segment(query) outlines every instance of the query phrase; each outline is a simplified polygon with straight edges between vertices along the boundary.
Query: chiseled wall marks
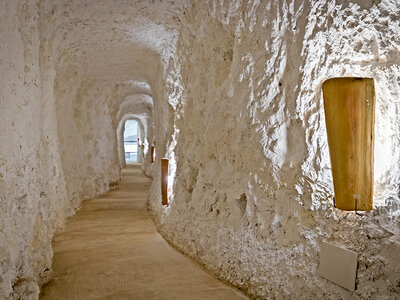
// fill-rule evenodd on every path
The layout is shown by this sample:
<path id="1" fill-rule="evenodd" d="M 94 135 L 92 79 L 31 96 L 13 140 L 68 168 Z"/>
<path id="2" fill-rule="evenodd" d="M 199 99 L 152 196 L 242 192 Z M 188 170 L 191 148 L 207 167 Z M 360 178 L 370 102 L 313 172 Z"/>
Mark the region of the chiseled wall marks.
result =
<path id="1" fill-rule="evenodd" d="M 157 155 L 157 163 L 145 166 L 146 173 L 155 176 L 149 205 L 162 234 L 179 248 L 234 285 L 259 298 L 281 298 L 295 295 L 304 298 L 392 297 L 399 295 L 399 210 L 399 105 L 400 87 L 399 4 L 395 1 L 367 2 L 359 0 L 343 4 L 336 1 L 217 1 L 152 2 L 130 1 L 117 6 L 111 1 L 7 1 L 0 3 L 0 65 L 2 72 L 0 87 L 0 298 L 37 298 L 40 284 L 50 275 L 52 254 L 51 239 L 54 233 L 79 206 L 82 200 L 104 191 L 119 178 L 117 143 L 118 115 L 132 112 L 134 105 L 120 112 L 122 102 L 131 95 L 145 94 L 154 99 L 154 132 Z M 377 100 L 375 168 L 376 209 L 363 217 L 336 210 L 332 202 L 332 184 L 322 105 L 321 83 L 333 76 L 362 76 L 375 78 Z M 321 240 L 326 240 L 360 253 L 357 291 L 353 295 L 316 275 Z M 160 206 L 159 163 L 162 156 L 170 157 L 174 193 L 169 207 Z"/>
<path id="2" fill-rule="evenodd" d="M 342 4 L 335 1 L 221 1 L 195 1 L 181 16 L 176 59 L 169 64 L 168 74 L 175 79 L 167 87 L 170 103 L 177 107 L 175 118 L 169 124 L 174 130 L 175 143 L 170 139 L 170 153 L 176 157 L 176 175 L 174 179 L 174 195 L 169 207 L 160 207 L 159 176 L 154 178 L 150 207 L 161 233 L 180 249 L 228 281 L 255 297 L 271 299 L 297 296 L 301 298 L 375 298 L 379 296 L 392 298 L 399 295 L 400 259 L 399 198 L 399 129 L 400 80 L 399 3 L 384 1 L 377 4 L 358 1 Z M 338 76 L 359 76 L 375 78 L 377 99 L 375 188 L 376 210 L 363 216 L 335 209 L 332 202 L 333 192 L 326 136 L 321 87 L 323 80 Z M 359 253 L 357 290 L 352 294 L 317 275 L 320 245 L 323 239 Z"/>
<path id="3" fill-rule="evenodd" d="M 53 73 L 46 58 L 41 59 L 38 3 L 34 1 L 2 1 L 0 5 L 0 17 L 1 21 L 0 32 L 0 67 L 1 71 L 0 94 L 0 259 L 0 299 L 34 299 L 38 297 L 39 289 L 38 284 L 47 279 L 50 273 L 52 256 L 51 239 L 54 232 L 62 223 L 64 217 L 59 207 L 66 199 L 66 194 L 61 165 L 58 153 L 57 130 L 55 115 L 55 104 L 52 100 Z"/>
<path id="4" fill-rule="evenodd" d="M 91 8 L 79 9 L 86 4 L 81 1 L 41 1 L 8 0 L 0 2 L 0 66 L 1 70 L 0 93 L 0 299 L 37 299 L 39 294 L 39 285 L 45 282 L 51 275 L 52 250 L 51 241 L 56 229 L 62 229 L 66 219 L 75 213 L 83 200 L 104 192 L 115 185 L 120 178 L 118 157 L 116 116 L 124 99 L 131 94 L 152 94 L 148 83 L 135 80 L 136 69 L 128 64 L 124 70 L 130 74 L 119 77 L 121 72 L 100 67 L 99 74 L 95 74 L 98 61 L 91 66 L 88 61 L 79 62 L 85 52 L 89 36 L 95 40 L 95 34 L 87 34 L 99 29 L 94 19 L 86 31 L 72 23 L 80 21 L 71 12 L 92 14 Z M 120 53 L 108 52 L 99 59 L 105 63 L 114 58 L 125 61 Z M 156 63 L 155 54 L 151 54 L 151 63 L 145 60 L 148 52 L 144 52 L 144 63 L 151 68 Z M 114 18 L 109 15 L 110 10 L 106 5 L 104 18 L 115 25 Z M 122 46 L 124 54 L 132 58 L 131 48 Z M 133 3 L 130 11 L 137 11 L 137 3 Z M 133 105 L 121 114 L 131 112 Z M 110 36 L 115 37 L 114 32 L 110 31 Z M 85 15 L 80 17 L 88 21 Z M 124 43 L 117 39 L 116 43 Z"/>

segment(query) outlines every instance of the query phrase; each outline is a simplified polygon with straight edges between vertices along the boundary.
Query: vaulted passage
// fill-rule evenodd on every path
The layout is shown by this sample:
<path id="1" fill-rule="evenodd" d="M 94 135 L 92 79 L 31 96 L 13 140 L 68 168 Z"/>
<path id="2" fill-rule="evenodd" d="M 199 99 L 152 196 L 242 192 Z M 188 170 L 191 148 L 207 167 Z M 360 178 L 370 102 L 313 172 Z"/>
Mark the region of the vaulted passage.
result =
<path id="1" fill-rule="evenodd" d="M 254 299 L 400 299 L 400 0 L 0 0 L 0 300 L 37 300 L 41 291 L 44 298 L 63 299 L 114 298 L 118 299 L 233 298 L 235 291 L 218 282 L 216 277 Z M 139 163 L 141 167 L 123 169 L 131 161 Z M 132 133 L 125 132 L 131 121 L 137 125 Z M 203 272 L 190 260 L 204 267 L 212 276 Z"/>
<path id="2" fill-rule="evenodd" d="M 53 264 L 54 274 L 52 280 L 43 288 L 41 299 L 187 299 L 248 299 L 232 288 L 225 285 L 169 245 L 159 234 L 147 211 L 146 202 L 151 180 L 143 174 L 138 165 L 129 165 L 123 171 L 119 189 L 85 202 L 78 213 L 67 222 L 65 230 L 54 237 L 53 243 L 54 255 Z"/>

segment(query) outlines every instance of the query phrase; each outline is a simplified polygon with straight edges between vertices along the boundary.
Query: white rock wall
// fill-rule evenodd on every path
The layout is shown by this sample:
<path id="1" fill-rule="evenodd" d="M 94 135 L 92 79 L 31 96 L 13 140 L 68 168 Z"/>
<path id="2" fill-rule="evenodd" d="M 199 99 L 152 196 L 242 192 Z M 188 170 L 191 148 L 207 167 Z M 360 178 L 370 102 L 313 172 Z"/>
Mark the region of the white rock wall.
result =
<path id="1" fill-rule="evenodd" d="M 81 201 L 113 188 L 120 178 L 117 131 L 118 124 L 117 115 L 134 112 L 141 116 L 146 113 L 150 118 L 147 123 L 149 135 L 153 132 L 151 119 L 152 105 L 139 108 L 132 103 L 124 108 L 122 104 L 128 96 L 139 94 L 151 98 L 151 89 L 143 74 L 159 67 L 159 59 L 153 50 L 133 52 L 132 47 L 115 35 L 115 16 L 110 16 L 114 3 L 101 4 L 96 1 L 41 1 L 5 0 L 0 2 L 0 70 L 1 74 L 0 97 L 0 299 L 37 299 L 40 285 L 50 278 L 52 256 L 51 241 L 55 231 L 62 228 L 66 219 L 79 208 Z M 109 30 L 107 40 L 98 40 L 105 37 L 104 31 L 99 31 L 98 16 L 92 12 L 98 8 L 103 24 Z M 100 46 L 108 42 L 113 38 L 118 47 L 113 46 L 117 52 L 108 52 Z M 126 26 L 143 23 L 121 17 L 118 12 L 120 22 Z M 138 9 L 137 2 L 130 7 L 119 6 L 129 15 Z M 135 68 L 135 64 L 146 64 L 148 70 Z M 142 8 L 136 14 L 144 13 Z"/>
<path id="2" fill-rule="evenodd" d="M 51 238 L 55 230 L 62 222 L 58 205 L 66 198 L 65 189 L 57 147 L 57 136 L 54 101 L 51 101 L 53 72 L 49 67 L 49 62 L 40 51 L 39 9 L 37 1 L 1 1 L 0 6 L 0 68 L 1 72 L 0 93 L 0 239 L 0 299 L 34 299 L 38 297 L 39 289 L 38 284 L 47 279 L 50 273 L 52 256 Z"/>
<path id="3" fill-rule="evenodd" d="M 77 90 L 74 98 L 68 99 L 60 95 L 57 99 L 57 112 L 60 141 L 60 154 L 62 159 L 65 178 L 67 185 L 68 198 L 72 200 L 73 204 L 67 203 L 72 210 L 78 208 L 82 199 L 92 198 L 99 193 L 103 193 L 113 186 L 119 181 L 120 175 L 119 165 L 116 163 L 117 157 L 114 150 L 117 146 L 115 135 L 115 128 L 112 127 L 112 117 L 110 116 L 109 107 L 103 103 L 103 99 L 109 96 L 103 89 L 99 89 L 99 86 L 105 83 L 88 80 L 82 82 Z M 67 81 L 63 80 L 62 87 L 64 88 Z"/>
<path id="4" fill-rule="evenodd" d="M 400 297 L 400 230 L 399 171 L 400 39 L 400 3 L 396 1 L 366 2 L 316 1 L 215 1 L 194 1 L 177 20 L 180 24 L 176 58 L 169 63 L 166 82 L 169 102 L 176 109 L 176 116 L 168 124 L 173 134 L 168 140 L 166 154 L 176 159 L 174 191 L 169 208 L 160 206 L 160 177 L 155 175 L 150 202 L 150 208 L 162 234 L 175 245 L 224 279 L 256 298 L 269 299 L 296 298 L 361 299 L 391 299 Z M 362 216 L 335 209 L 332 202 L 333 191 L 326 135 L 321 86 L 325 79 L 338 76 L 361 76 L 375 78 L 377 100 L 376 119 L 375 210 Z M 357 290 L 352 293 L 318 276 L 317 270 L 322 239 L 359 253 Z"/>
<path id="5" fill-rule="evenodd" d="M 397 298 L 400 292 L 399 183 L 400 179 L 399 148 L 400 45 L 399 2 L 387 0 L 377 3 L 357 0 L 350 3 L 338 1 L 160 1 L 2 0 L 0 5 L 0 295 L 2 299 L 36 299 L 39 291 L 38 285 L 45 281 L 51 273 L 51 237 L 79 207 L 81 201 L 113 188 L 120 178 L 118 143 L 118 130 L 125 117 L 134 116 L 141 119 L 145 129 L 148 143 L 156 142 L 156 164 L 150 165 L 148 150 L 143 165 L 145 173 L 154 177 L 149 206 L 161 233 L 175 245 L 224 279 L 257 298 Z M 322 104 L 321 84 L 324 80 L 336 76 L 362 76 L 375 78 L 377 96 L 375 170 L 375 210 L 362 217 L 334 209 L 332 201 L 333 191 Z M 357 289 L 353 294 L 316 275 L 320 242 L 326 240 L 360 253 Z M 169 208 L 160 206 L 160 157 L 170 157 L 173 192 Z"/>

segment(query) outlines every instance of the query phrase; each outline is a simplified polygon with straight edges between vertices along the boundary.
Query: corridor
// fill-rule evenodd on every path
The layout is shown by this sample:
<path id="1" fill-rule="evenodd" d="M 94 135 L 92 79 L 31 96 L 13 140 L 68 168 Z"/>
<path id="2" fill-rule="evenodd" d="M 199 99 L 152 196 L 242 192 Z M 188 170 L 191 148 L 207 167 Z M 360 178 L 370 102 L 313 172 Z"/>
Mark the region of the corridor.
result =
<path id="1" fill-rule="evenodd" d="M 123 171 L 122 181 L 118 189 L 91 200 L 83 202 L 80 211 L 68 221 L 65 229 L 53 238 L 54 257 L 53 262 L 54 273 L 52 279 L 42 290 L 40 299 L 247 299 L 232 288 L 225 285 L 209 274 L 196 264 L 173 248 L 159 235 L 147 211 L 146 200 L 151 180 L 144 175 L 138 165 L 129 165 Z"/>
<path id="2" fill-rule="evenodd" d="M 231 299 L 247 297 L 254 299 L 400 299 L 400 0 L 367 1 L 363 0 L 284 0 L 266 1 L 246 0 L 0 0 L 0 300 L 77 299 Z M 131 165 L 125 169 L 126 163 L 140 163 L 140 167 Z"/>

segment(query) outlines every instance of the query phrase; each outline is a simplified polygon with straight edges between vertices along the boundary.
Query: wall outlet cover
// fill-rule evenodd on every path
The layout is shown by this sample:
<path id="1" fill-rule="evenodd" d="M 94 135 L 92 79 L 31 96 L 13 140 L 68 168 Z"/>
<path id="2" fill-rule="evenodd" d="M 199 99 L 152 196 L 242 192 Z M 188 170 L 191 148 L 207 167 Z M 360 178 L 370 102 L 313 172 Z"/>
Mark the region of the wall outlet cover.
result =
<path id="1" fill-rule="evenodd" d="M 327 242 L 322 242 L 321 246 L 320 257 L 320 262 L 318 272 L 319 275 L 351 291 L 355 291 L 355 284 L 357 268 L 357 263 L 358 255 L 356 252 L 331 244 Z"/>

